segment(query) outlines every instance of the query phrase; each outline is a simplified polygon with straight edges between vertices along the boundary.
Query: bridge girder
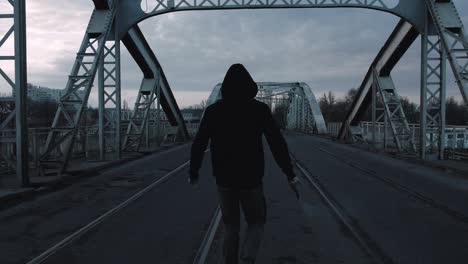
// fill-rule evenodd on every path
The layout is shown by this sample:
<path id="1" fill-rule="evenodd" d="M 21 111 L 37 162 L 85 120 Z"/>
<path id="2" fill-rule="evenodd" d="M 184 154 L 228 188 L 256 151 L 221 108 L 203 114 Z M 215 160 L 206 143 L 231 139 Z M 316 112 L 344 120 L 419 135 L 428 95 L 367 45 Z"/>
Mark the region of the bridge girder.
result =
<path id="1" fill-rule="evenodd" d="M 257 95 L 257 99 L 268 103 L 270 98 L 281 95 L 288 95 L 289 104 L 288 107 L 288 122 L 293 123 L 295 125 L 288 124 L 288 127 L 304 131 L 313 130 L 320 134 L 325 134 L 328 132 L 327 127 L 320 108 L 313 92 L 307 84 L 303 82 L 286 83 L 278 82 L 258 82 L 259 93 Z M 210 105 L 222 98 L 221 91 L 221 84 L 217 84 L 212 90 L 207 101 L 207 105 Z"/>

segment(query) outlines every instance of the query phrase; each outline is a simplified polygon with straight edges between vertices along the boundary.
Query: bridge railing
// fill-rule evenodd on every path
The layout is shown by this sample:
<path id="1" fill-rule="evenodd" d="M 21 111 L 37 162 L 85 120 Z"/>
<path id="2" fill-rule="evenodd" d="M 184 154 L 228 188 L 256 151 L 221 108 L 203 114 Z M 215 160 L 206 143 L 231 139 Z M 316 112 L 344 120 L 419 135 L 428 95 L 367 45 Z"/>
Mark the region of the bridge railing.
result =
<path id="1" fill-rule="evenodd" d="M 99 161 L 99 140 L 98 125 L 81 126 L 77 136 L 76 141 L 71 156 L 72 162 L 77 163 L 91 161 Z M 15 129 L 5 129 L 0 132 L 0 188 L 7 186 L 9 176 L 14 177 L 16 161 L 16 133 Z M 40 156 L 45 150 L 45 144 L 51 127 L 38 127 L 28 129 L 28 160 L 29 168 L 32 173 L 31 176 L 40 176 L 44 171 L 39 170 L 40 166 Z M 172 144 L 172 142 L 165 142 L 166 136 L 172 127 L 167 121 L 161 122 L 158 131 L 158 124 L 155 120 L 151 120 L 148 125 L 148 135 L 144 135 L 144 142 L 142 145 L 143 149 L 148 150 L 156 149 L 161 144 L 165 145 Z M 195 135 L 198 128 L 198 123 L 187 123 L 187 127 L 191 135 Z M 108 131 L 106 133 L 106 139 L 112 140 L 115 139 L 115 131 Z M 112 145 L 105 149 L 108 154 L 112 155 L 113 151 Z M 122 121 L 121 132 L 125 131 L 127 121 Z M 55 150 L 59 156 L 64 147 L 60 147 Z"/>
<path id="2" fill-rule="evenodd" d="M 445 131 L 446 138 L 445 143 L 445 147 L 451 149 L 468 149 L 468 126 L 451 126 L 447 125 Z M 353 134 L 360 136 L 366 142 L 372 143 L 372 138 L 373 126 L 372 122 L 361 122 L 358 127 L 354 128 Z M 385 124 L 382 122 L 377 122 L 375 128 L 377 145 L 383 145 L 385 133 Z M 420 124 L 409 124 L 412 140 L 419 146 L 419 140 Z M 328 133 L 334 136 L 338 136 L 342 125 L 342 123 L 336 122 L 334 123 L 328 123 Z M 390 126 L 387 126 L 387 147 L 393 147 L 393 141 L 391 137 L 391 130 Z M 427 131 L 430 137 L 437 137 L 437 133 L 434 129 L 434 132 Z"/>

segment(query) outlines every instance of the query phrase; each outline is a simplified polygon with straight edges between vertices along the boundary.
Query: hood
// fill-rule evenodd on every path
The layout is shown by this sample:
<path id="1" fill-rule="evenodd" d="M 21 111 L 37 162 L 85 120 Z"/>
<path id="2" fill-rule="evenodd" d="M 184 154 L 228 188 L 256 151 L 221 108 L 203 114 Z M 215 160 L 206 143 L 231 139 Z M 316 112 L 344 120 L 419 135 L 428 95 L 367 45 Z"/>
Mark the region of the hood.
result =
<path id="1" fill-rule="evenodd" d="M 249 73 L 246 69 L 242 64 L 233 64 L 228 70 L 224 79 L 221 87 L 221 91 L 222 99 L 230 101 L 231 100 L 248 100 L 252 99 L 257 95 L 258 89 L 257 85 Z"/>

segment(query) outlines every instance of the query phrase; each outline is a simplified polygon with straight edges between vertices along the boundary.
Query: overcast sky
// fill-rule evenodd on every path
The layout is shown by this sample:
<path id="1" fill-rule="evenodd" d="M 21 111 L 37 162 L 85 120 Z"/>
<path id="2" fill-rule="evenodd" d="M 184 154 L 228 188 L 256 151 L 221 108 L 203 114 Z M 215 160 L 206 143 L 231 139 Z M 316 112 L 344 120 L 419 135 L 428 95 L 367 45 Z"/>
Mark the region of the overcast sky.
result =
<path id="1" fill-rule="evenodd" d="M 318 97 L 329 90 L 341 95 L 350 88 L 359 86 L 370 64 L 400 19 L 387 13 L 361 9 L 275 9 L 268 10 L 192 11 L 166 14 L 143 21 L 140 26 L 159 59 L 180 105 L 185 106 L 195 104 L 207 98 L 212 88 L 223 79 L 225 72 L 231 64 L 239 62 L 245 65 L 256 81 L 280 81 L 307 82 Z M 53 0 L 27 0 L 28 65 L 28 82 L 52 88 L 63 89 L 93 9 L 92 0 L 61 1 Z M 419 89 L 420 42 L 417 41 L 396 68 L 393 74 L 399 93 L 417 101 Z M 122 62 L 123 97 L 132 105 L 136 97 L 142 76 L 137 66 L 123 47 Z M 454 0 L 464 21 L 468 26 L 468 0 Z M 460 94 L 452 80 L 449 84 L 448 95 L 460 98 Z M 7 43 L 0 51 L 0 55 L 11 53 L 11 43 Z M 91 105 L 96 105 L 97 95 L 94 88 L 90 100 Z M 0 37 L 4 34 L 6 27 L 4 21 L 0 21 Z M 4 13 L 6 0 L 0 0 L 0 13 Z M 8 92 L 6 84 L 0 81 L 0 92 Z M 8 70 L 10 65 L 0 64 Z"/>

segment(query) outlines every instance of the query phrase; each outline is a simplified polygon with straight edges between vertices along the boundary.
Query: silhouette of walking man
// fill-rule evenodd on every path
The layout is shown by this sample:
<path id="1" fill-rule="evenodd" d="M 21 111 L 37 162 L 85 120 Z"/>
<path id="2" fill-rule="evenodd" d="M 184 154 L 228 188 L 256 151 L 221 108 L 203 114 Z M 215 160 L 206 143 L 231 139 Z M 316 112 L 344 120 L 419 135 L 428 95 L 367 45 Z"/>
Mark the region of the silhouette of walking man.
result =
<path id="1" fill-rule="evenodd" d="M 246 235 L 242 245 L 241 256 L 242 263 L 254 263 L 259 249 L 264 230 L 264 226 L 266 219 L 266 204 L 263 189 L 262 180 L 264 173 L 264 154 L 262 136 L 264 134 L 276 161 L 286 176 L 291 187 L 298 197 L 297 186 L 299 182 L 294 173 L 286 142 L 272 116 L 270 108 L 265 104 L 255 99 L 258 89 L 257 85 L 242 64 L 234 64 L 228 70 L 222 84 L 221 91 L 222 99 L 206 108 L 197 133 L 192 144 L 189 183 L 197 184 L 204 153 L 210 140 L 211 157 L 213 172 L 218 188 L 225 234 L 224 238 L 223 253 L 226 264 L 238 264 L 239 257 L 240 207 L 243 211 L 247 225 Z"/>

